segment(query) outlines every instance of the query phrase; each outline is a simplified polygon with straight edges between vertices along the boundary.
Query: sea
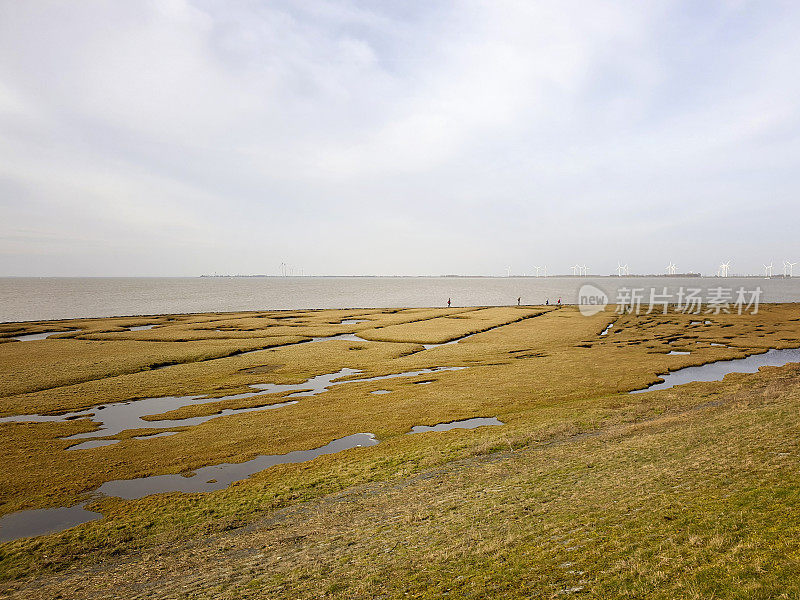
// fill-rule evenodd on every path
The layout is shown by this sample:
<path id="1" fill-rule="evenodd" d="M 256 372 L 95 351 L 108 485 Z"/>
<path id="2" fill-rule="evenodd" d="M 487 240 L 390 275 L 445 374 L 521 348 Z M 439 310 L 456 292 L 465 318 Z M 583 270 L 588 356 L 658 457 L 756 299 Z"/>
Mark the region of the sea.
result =
<path id="1" fill-rule="evenodd" d="M 703 297 L 729 297 L 735 301 L 738 290 L 744 290 L 749 301 L 755 297 L 760 302 L 800 302 L 800 278 L 726 277 L 575 277 L 309 277 L 197 277 L 175 278 L 0 278 L 0 322 L 34 321 L 79 318 L 209 312 L 342 308 L 444 307 L 449 299 L 454 306 L 532 305 L 550 303 L 574 304 L 587 295 L 605 295 L 611 303 L 634 295 L 647 304 L 653 293 L 658 300 L 671 296 L 673 304 L 681 293 L 698 290 Z"/>

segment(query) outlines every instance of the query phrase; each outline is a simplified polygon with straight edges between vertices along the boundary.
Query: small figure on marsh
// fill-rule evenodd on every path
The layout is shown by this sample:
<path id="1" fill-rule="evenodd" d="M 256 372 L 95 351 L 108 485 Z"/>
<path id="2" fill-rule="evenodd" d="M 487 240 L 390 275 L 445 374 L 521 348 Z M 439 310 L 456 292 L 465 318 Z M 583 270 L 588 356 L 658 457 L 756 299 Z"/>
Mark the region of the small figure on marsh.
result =
<path id="1" fill-rule="evenodd" d="M 561 299 L 559 296 L 558 303 L 559 308 L 561 305 Z"/>
<path id="2" fill-rule="evenodd" d="M 549 306 L 549 299 L 550 298 L 546 299 L 546 301 L 545 305 L 548 306 Z"/>
<path id="3" fill-rule="evenodd" d="M 518 297 L 517 302 L 518 307 L 521 303 L 521 297 Z"/>
<path id="4" fill-rule="evenodd" d="M 448 298 L 447 303 L 447 307 L 450 308 L 451 304 L 451 300 L 452 299 Z"/>

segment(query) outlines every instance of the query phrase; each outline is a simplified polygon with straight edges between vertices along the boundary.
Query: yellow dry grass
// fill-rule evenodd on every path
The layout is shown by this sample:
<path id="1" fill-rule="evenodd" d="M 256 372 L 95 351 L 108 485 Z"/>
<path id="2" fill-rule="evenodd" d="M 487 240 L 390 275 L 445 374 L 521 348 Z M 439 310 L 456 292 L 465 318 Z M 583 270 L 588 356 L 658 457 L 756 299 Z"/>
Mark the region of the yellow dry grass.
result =
<path id="1" fill-rule="evenodd" d="M 755 315 L 617 315 L 610 311 L 584 318 L 573 308 L 515 307 L 464 309 L 278 312 L 234 315 L 190 315 L 141 319 L 160 326 L 144 332 L 120 330 L 134 319 L 10 325 L 0 331 L 40 331 L 82 326 L 78 338 L 0 344 L 6 387 L 0 406 L 3 414 L 52 413 L 146 397 L 204 394 L 209 402 L 169 412 L 169 418 L 216 414 L 219 410 L 281 401 L 281 395 L 218 401 L 217 397 L 249 391 L 254 383 L 296 383 L 347 367 L 361 371 L 347 382 L 288 407 L 216 418 L 169 437 L 135 440 L 136 431 L 123 432 L 117 445 L 70 452 L 66 435 L 93 429 L 87 420 L 41 424 L 0 424 L 0 512 L 73 504 L 106 480 L 190 471 L 201 466 L 317 447 L 355 432 L 373 432 L 382 441 L 379 445 L 315 459 L 312 463 L 276 466 L 228 489 L 210 494 L 156 496 L 129 502 L 106 498 L 96 504 L 108 518 L 41 540 L 8 543 L 5 566 L 9 576 L 87 557 L 187 539 L 225 527 L 229 520 L 249 520 L 283 506 L 367 482 L 398 478 L 468 457 L 596 432 L 607 442 L 588 440 L 525 462 L 503 462 L 501 478 L 487 465 L 448 481 L 442 503 L 476 503 L 473 511 L 455 511 L 453 523 L 445 519 L 425 551 L 423 529 L 403 565 L 406 573 L 423 557 L 440 566 L 474 559 L 475 573 L 487 574 L 486 560 L 504 548 L 531 548 L 537 532 L 508 530 L 497 536 L 478 524 L 491 521 L 492 503 L 482 503 L 481 486 L 497 486 L 511 512 L 525 510 L 513 500 L 520 485 L 553 498 L 559 513 L 580 505 L 588 542 L 600 506 L 607 505 L 621 519 L 613 500 L 622 498 L 631 511 L 644 501 L 630 485 L 634 466 L 623 457 L 646 452 L 656 481 L 680 470 L 677 460 L 701 460 L 690 452 L 669 454 L 674 445 L 700 439 L 716 429 L 732 430 L 751 415 L 748 403 L 720 416 L 711 407 L 683 413 L 725 393 L 734 394 L 747 378 L 728 377 L 724 383 L 694 384 L 675 390 L 632 396 L 624 393 L 657 381 L 658 373 L 715 360 L 741 357 L 770 347 L 800 347 L 800 306 L 771 304 Z M 331 564 L 325 576 L 313 565 L 326 564 L 326 553 L 299 551 L 300 567 L 280 569 L 254 588 L 279 596 L 281 588 L 312 596 L 327 593 L 316 584 L 341 579 L 363 596 L 352 572 Z M 436 490 L 422 487 L 416 502 L 411 496 L 388 494 L 363 515 L 365 521 L 383 512 L 397 516 L 396 536 L 446 510 L 435 501 Z M 478 416 L 497 416 L 506 426 L 440 434 L 404 435 L 415 425 L 429 425 Z M 358 378 L 401 373 L 442 366 L 466 369 L 361 383 Z M 769 406 L 784 414 L 797 399 L 787 378 Z M 560 469 L 554 461 L 563 461 L 568 479 L 593 495 L 585 504 L 558 481 Z M 336 512 L 322 516 L 315 534 L 348 529 Z M 351 559 L 376 578 L 389 576 L 386 594 L 407 592 L 395 577 Z M 609 565 L 590 552 L 596 564 L 628 576 L 646 562 Z M 338 340 L 298 343 L 313 337 L 355 332 L 369 341 Z M 440 572 L 437 576 L 408 579 L 412 588 L 455 579 Z M 487 537 L 470 559 L 471 523 Z M 545 526 L 556 535 L 566 535 L 568 522 L 559 517 Z M 581 471 L 594 455 L 603 466 L 587 480 Z M 348 535 L 367 553 L 376 549 L 352 530 Z M 421 344 L 441 343 L 478 332 L 458 343 L 422 350 Z M 735 466 L 749 445 L 728 455 L 726 464 Z M 448 551 L 445 532 L 458 536 L 458 545 Z M 181 363 L 161 370 L 147 370 L 159 361 Z M 645 417 L 659 424 L 638 428 L 632 424 Z M 662 582 L 674 572 L 666 567 L 652 582 Z M 723 448 L 734 448 L 739 441 L 720 437 Z M 719 422 L 694 423 L 693 413 Z M 346 318 L 367 319 L 365 323 L 342 325 Z M 769 388 L 770 380 L 764 373 L 755 378 Z M 606 336 L 599 335 L 612 320 L 616 324 Z M 690 350 L 690 355 L 669 355 L 670 350 Z M 383 542 L 384 529 L 371 533 Z M 666 493 L 656 485 L 649 494 Z"/>

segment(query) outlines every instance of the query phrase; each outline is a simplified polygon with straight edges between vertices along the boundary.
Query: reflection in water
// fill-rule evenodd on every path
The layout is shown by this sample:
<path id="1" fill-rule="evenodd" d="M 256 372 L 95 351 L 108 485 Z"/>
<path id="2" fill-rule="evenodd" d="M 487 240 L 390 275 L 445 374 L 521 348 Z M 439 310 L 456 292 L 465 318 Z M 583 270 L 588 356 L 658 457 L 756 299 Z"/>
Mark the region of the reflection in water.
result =
<path id="1" fill-rule="evenodd" d="M 179 433 L 178 431 L 166 431 L 164 432 L 146 435 L 133 436 L 133 439 L 142 440 L 170 436 Z"/>
<path id="2" fill-rule="evenodd" d="M 800 362 L 800 349 L 771 349 L 764 353 L 753 355 L 741 359 L 723 360 L 713 362 L 703 365 L 683 368 L 660 376 L 664 381 L 639 390 L 634 390 L 630 393 L 637 393 L 670 388 L 675 386 L 693 382 L 705 382 L 722 380 L 725 375 L 732 373 L 756 373 L 761 366 L 782 366 L 794 362 Z"/>
<path id="3" fill-rule="evenodd" d="M 456 344 L 464 340 L 472 337 L 478 334 L 475 333 L 469 334 L 462 337 L 451 340 L 447 342 L 442 343 L 426 344 L 422 344 L 423 348 L 426 350 L 437 347 Z"/>
<path id="4" fill-rule="evenodd" d="M 280 464 L 296 463 L 308 461 L 322 455 L 331 454 L 358 447 L 372 446 L 379 443 L 372 433 L 359 433 L 335 440 L 324 446 L 315 449 L 295 451 L 280 455 L 263 455 L 246 462 L 236 463 L 225 463 L 203 467 L 196 470 L 194 476 L 188 477 L 179 474 L 161 475 L 133 479 L 109 481 L 98 488 L 97 492 L 109 496 L 134 499 L 157 493 L 174 492 L 194 493 L 215 491 L 228 487 L 231 483 L 242 480 L 269 467 Z"/>
<path id="5" fill-rule="evenodd" d="M 468 429 L 472 429 L 483 426 L 495 426 L 504 425 L 504 423 L 494 417 L 488 418 L 483 417 L 443 423 L 432 426 L 423 426 L 425 425 L 414 426 L 409 433 L 411 434 L 429 432 L 439 432 L 446 431 L 458 428 Z"/>
<path id="6" fill-rule="evenodd" d="M 70 329 L 72 330 L 52 331 L 30 334 L 26 334 L 18 336 L 12 337 L 10 339 L 21 341 L 31 341 L 42 340 L 46 339 L 51 336 L 59 334 L 75 332 L 81 330 L 77 329 Z"/>
<path id="7" fill-rule="evenodd" d="M 91 440 L 78 444 L 69 447 L 68 450 L 75 450 L 88 449 L 110 445 L 116 444 L 120 440 L 112 439 L 108 440 L 102 439 L 96 440 Z"/>
<path id="8" fill-rule="evenodd" d="M 125 480 L 107 481 L 96 490 L 95 495 L 134 499 L 157 493 L 174 492 L 198 493 L 224 489 L 234 482 L 239 481 L 274 465 L 305 462 L 321 456 L 359 447 L 373 446 L 379 443 L 372 433 L 357 433 L 331 442 L 319 448 L 295 451 L 280 455 L 263 455 L 242 463 L 224 463 L 200 468 L 195 471 L 193 477 L 178 475 L 162 475 Z M 103 517 L 100 513 L 84 510 L 85 503 L 70 507 L 19 511 L 0 518 L 0 543 L 26 537 L 31 537 L 61 531 Z"/>
<path id="9" fill-rule="evenodd" d="M 46 509 L 25 510 L 9 514 L 0 518 L 0 542 L 6 542 L 25 537 L 31 537 L 61 531 L 85 523 L 102 518 L 100 513 L 90 511 L 83 509 L 84 503 L 71 507 L 65 507 Z"/>
<path id="10" fill-rule="evenodd" d="M 329 336 L 315 337 L 310 340 L 303 342 L 298 343 L 311 343 L 340 340 L 345 341 L 365 342 L 369 341 L 354 334 L 344 333 L 346 334 L 340 334 Z"/>
<path id="11" fill-rule="evenodd" d="M 346 368 L 334 373 L 319 375 L 297 384 L 280 384 L 268 383 L 251 385 L 256 391 L 215 398 L 200 395 L 194 396 L 169 396 L 109 404 L 103 407 L 57 415 L 17 415 L 0 418 L 0 423 L 21 422 L 63 422 L 86 417 L 99 424 L 99 429 L 70 436 L 63 439 L 87 439 L 113 436 L 131 429 L 161 429 L 198 425 L 219 417 L 243 413 L 277 409 L 295 404 L 298 398 L 314 396 L 322 393 L 334 386 L 350 383 L 371 382 L 462 369 L 466 367 L 437 367 L 387 375 L 356 379 L 343 379 L 359 374 L 359 370 Z M 283 393 L 285 401 L 240 408 L 223 409 L 213 414 L 175 419 L 144 419 L 149 416 L 158 415 L 184 407 L 225 401 L 246 399 Z M 110 445 L 119 440 L 93 440 L 93 442 L 72 446 L 68 450 L 78 450 Z"/>

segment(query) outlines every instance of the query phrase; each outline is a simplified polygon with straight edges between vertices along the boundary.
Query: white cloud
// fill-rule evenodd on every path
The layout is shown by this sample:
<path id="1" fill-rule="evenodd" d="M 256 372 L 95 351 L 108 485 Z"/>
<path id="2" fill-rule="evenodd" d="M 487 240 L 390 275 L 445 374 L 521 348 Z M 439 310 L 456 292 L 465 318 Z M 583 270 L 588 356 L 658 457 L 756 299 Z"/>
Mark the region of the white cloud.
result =
<path id="1" fill-rule="evenodd" d="M 495 272 L 507 263 L 558 262 L 565 246 L 577 255 L 591 255 L 611 270 L 619 254 L 635 251 L 660 269 L 663 248 L 645 249 L 653 230 L 678 241 L 686 234 L 705 239 L 708 246 L 724 244 L 727 233 L 693 219 L 723 210 L 737 240 L 754 223 L 746 208 L 756 201 L 792 211 L 798 187 L 797 39 L 798 11 L 791 6 L 732 1 L 691 6 L 671 2 L 587 3 L 477 2 L 407 4 L 324 1 L 217 4 L 200 0 L 138 3 L 87 1 L 68 7 L 58 2 L 6 3 L 0 6 L 0 192 L 6 217 L 0 227 L 0 272 L 23 274 L 26 243 L 37 273 L 61 273 L 63 260 L 48 262 L 41 236 L 23 234 L 35 222 L 48 222 L 47 239 L 63 238 L 59 255 L 76 248 L 70 274 L 97 273 L 109 264 L 92 256 L 98 246 L 117 250 L 114 274 L 146 271 L 168 275 L 215 270 L 262 272 L 285 258 L 306 265 L 306 272 Z M 93 246 L 74 233 L 89 224 L 95 233 Z M 790 241 L 773 234 L 770 243 L 784 249 Z"/>

